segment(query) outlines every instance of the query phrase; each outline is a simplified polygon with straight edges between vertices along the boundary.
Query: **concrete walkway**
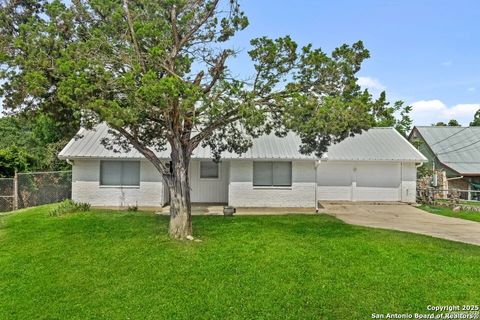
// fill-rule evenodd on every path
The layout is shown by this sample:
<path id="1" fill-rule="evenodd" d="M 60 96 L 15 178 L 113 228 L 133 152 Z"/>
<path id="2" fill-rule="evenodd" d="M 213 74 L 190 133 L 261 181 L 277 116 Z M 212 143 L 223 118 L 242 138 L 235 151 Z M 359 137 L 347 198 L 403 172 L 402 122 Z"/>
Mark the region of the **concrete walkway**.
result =
<path id="1" fill-rule="evenodd" d="M 463 219 L 447 217 L 430 213 L 406 204 L 383 204 L 349 203 L 322 203 L 323 209 L 319 212 L 329 214 L 347 223 L 356 225 L 386 229 L 396 230 L 422 234 L 445 239 L 472 244 L 480 245 L 480 223 Z"/>
<path id="2" fill-rule="evenodd" d="M 283 207 L 279 208 L 257 207 L 244 207 L 240 208 L 236 208 L 236 215 L 292 215 L 290 214 L 312 215 L 316 214 L 315 212 L 315 208 L 295 208 Z M 223 209 L 225 204 L 222 205 L 218 204 L 207 204 L 209 203 L 201 204 L 196 203 L 192 205 L 192 215 L 223 215 Z M 156 210 L 156 213 L 162 215 L 169 215 L 170 206 L 167 205 L 160 210 Z"/>

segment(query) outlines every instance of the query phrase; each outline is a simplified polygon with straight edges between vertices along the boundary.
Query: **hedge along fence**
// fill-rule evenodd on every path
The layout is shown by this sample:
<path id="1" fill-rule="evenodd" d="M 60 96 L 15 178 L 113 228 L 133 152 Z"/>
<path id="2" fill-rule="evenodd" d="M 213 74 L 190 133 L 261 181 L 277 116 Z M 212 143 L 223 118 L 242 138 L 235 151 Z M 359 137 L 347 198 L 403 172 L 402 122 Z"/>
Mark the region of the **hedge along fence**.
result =
<path id="1" fill-rule="evenodd" d="M 71 198 L 72 171 L 51 171 L 49 172 L 36 172 L 20 173 L 16 174 L 14 178 L 4 178 L 0 179 L 0 211 L 9 211 L 28 207 L 57 202 Z"/>

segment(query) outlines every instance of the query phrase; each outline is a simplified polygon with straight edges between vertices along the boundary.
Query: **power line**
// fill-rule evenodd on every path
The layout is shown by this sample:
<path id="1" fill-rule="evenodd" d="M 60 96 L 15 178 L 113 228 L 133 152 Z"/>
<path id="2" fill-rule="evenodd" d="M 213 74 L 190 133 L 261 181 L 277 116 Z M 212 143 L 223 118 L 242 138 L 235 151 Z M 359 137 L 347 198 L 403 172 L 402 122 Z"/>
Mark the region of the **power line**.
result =
<path id="1" fill-rule="evenodd" d="M 451 135 L 439 141 L 438 141 L 431 145 L 431 147 L 436 145 L 444 141 L 449 139 L 454 136 L 464 131 L 470 127 L 466 127 L 462 129 L 463 130 L 458 131 Z"/>
<path id="2" fill-rule="evenodd" d="M 446 154 L 457 151 L 461 150 L 476 144 L 479 143 L 480 143 L 480 140 L 479 140 L 477 141 L 476 141 L 467 145 L 461 147 L 456 149 L 444 152 L 439 153 L 435 154 L 438 155 L 436 156 Z"/>

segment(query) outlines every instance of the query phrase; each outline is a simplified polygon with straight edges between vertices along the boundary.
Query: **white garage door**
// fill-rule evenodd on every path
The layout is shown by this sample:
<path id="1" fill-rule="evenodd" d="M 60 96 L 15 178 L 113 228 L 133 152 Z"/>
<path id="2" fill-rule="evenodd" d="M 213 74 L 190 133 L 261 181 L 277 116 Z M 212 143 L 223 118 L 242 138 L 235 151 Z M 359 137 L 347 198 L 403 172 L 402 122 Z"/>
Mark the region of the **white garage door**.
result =
<path id="1" fill-rule="evenodd" d="M 351 201 L 400 201 L 401 197 L 401 163 L 378 163 L 360 162 L 354 163 L 322 162 L 319 166 L 317 180 L 318 185 L 317 190 L 318 200 Z"/>

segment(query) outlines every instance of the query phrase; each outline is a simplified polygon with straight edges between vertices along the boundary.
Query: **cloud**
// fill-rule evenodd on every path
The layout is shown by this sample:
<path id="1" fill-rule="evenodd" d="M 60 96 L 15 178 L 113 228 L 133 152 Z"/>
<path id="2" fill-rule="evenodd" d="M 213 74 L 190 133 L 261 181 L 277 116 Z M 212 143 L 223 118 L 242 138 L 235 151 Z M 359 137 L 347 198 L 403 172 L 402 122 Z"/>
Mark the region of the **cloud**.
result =
<path id="1" fill-rule="evenodd" d="M 444 67 L 451 67 L 453 65 L 452 61 L 445 61 L 440 64 Z"/>
<path id="2" fill-rule="evenodd" d="M 386 87 L 378 80 L 374 78 L 368 77 L 359 77 L 357 83 L 362 87 L 367 89 L 384 90 Z"/>
<path id="3" fill-rule="evenodd" d="M 476 88 L 474 87 L 469 87 L 467 90 L 470 92 L 472 92 L 476 91 Z"/>
<path id="4" fill-rule="evenodd" d="M 449 107 L 444 103 L 437 99 L 432 100 L 422 100 L 411 103 L 412 109 L 411 115 L 414 125 L 430 125 L 439 122 L 447 122 L 452 119 L 456 119 L 461 124 L 465 126 L 469 124 L 473 119 L 475 112 L 480 109 L 480 103 L 476 104 L 459 104 Z"/>
<path id="5" fill-rule="evenodd" d="M 371 94 L 375 96 L 376 95 L 378 96 L 380 93 L 386 89 L 386 86 L 384 85 L 377 79 L 369 77 L 358 77 L 358 79 L 357 84 L 361 86 L 364 89 L 368 89 Z"/>

